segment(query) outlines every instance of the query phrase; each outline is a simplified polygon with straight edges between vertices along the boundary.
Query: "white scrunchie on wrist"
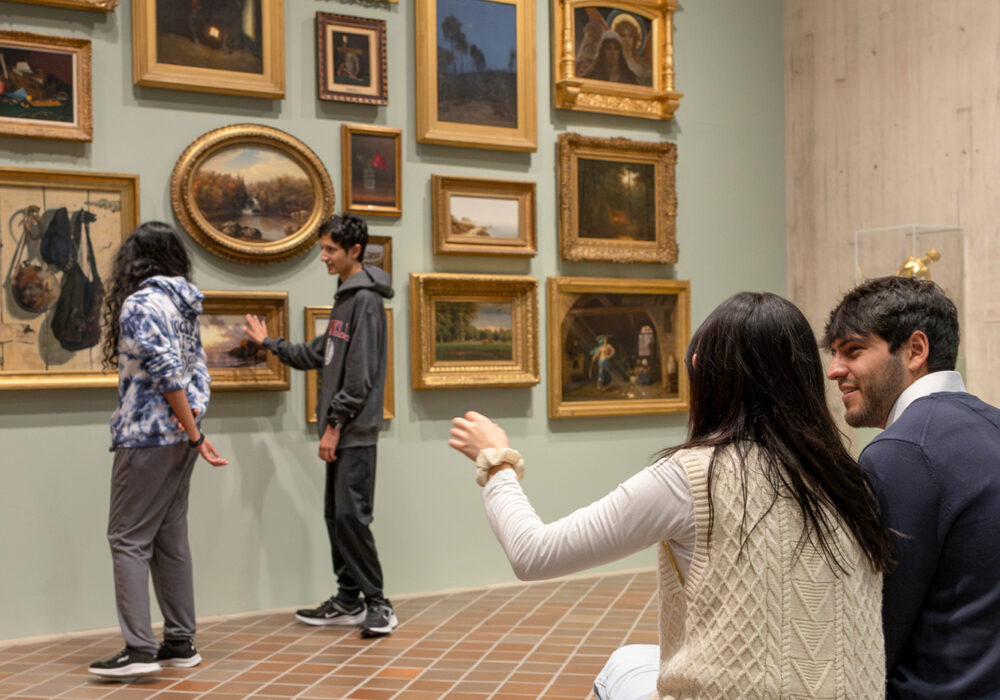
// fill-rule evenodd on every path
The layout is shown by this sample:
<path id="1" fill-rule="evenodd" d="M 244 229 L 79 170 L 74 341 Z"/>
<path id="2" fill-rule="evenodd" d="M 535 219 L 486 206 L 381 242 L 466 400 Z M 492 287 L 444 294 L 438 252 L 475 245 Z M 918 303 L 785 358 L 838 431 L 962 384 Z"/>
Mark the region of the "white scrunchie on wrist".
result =
<path id="1" fill-rule="evenodd" d="M 503 448 L 485 448 L 480 451 L 475 461 L 477 466 L 476 477 L 476 483 L 482 487 L 486 485 L 489 475 L 489 471 L 492 467 L 507 463 L 513 466 L 518 480 L 522 479 L 525 471 L 523 458 L 519 452 L 509 447 Z"/>

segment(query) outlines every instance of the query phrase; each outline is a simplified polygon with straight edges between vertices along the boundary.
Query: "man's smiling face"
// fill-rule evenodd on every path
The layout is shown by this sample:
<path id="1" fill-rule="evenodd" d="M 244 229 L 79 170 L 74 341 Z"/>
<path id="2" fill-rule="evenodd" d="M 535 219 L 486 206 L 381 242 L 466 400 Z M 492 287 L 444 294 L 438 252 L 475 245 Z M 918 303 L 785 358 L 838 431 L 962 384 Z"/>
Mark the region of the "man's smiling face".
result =
<path id="1" fill-rule="evenodd" d="M 830 346 L 832 357 L 827 373 L 828 378 L 836 382 L 842 393 L 842 399 L 845 406 L 845 419 L 848 425 L 855 427 L 884 427 L 893 405 L 906 386 L 906 376 L 901 349 L 895 353 L 891 352 L 887 341 L 874 334 L 863 337 L 837 338 Z"/>

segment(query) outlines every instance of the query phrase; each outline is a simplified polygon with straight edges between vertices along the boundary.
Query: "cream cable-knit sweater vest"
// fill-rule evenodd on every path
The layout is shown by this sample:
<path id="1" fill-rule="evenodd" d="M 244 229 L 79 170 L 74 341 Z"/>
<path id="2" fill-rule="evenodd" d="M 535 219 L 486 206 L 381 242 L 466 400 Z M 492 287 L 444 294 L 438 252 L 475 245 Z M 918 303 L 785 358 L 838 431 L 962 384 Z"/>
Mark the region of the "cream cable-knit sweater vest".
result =
<path id="1" fill-rule="evenodd" d="M 655 698 L 804 698 L 884 698 L 884 651 L 881 622 L 881 575 L 872 570 L 863 554 L 846 532 L 838 530 L 835 544 L 850 573 L 841 573 L 830 568 L 817 546 L 809 542 L 795 558 L 802 520 L 796 501 L 790 496 L 779 498 L 761 520 L 769 506 L 771 489 L 758 465 L 756 449 L 747 458 L 747 513 L 744 521 L 741 481 L 730 450 L 720 453 L 712 478 L 714 517 L 710 551 L 708 533 L 709 514 L 708 471 L 712 450 L 695 448 L 674 454 L 687 473 L 693 498 L 697 541 L 686 580 L 682 584 L 665 542 L 659 546 L 659 573 L 661 666 Z M 751 530 L 741 557 L 742 521 Z"/>

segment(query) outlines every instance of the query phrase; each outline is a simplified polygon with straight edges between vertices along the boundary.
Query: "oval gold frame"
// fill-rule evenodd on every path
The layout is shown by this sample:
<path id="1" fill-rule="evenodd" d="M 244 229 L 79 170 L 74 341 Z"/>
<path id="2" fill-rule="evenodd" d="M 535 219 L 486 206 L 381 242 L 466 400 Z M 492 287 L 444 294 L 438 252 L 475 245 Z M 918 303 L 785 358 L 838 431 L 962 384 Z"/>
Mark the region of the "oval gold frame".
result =
<path id="1" fill-rule="evenodd" d="M 313 235 L 318 226 L 333 213 L 335 198 L 332 182 L 326 169 L 316 154 L 300 140 L 278 129 L 256 124 L 237 124 L 210 131 L 194 141 L 178 159 L 171 177 L 171 201 L 175 214 L 191 237 L 209 251 L 225 259 L 254 264 L 268 264 L 283 261 L 299 255 L 311 248 L 315 242 Z M 306 222 L 293 234 L 279 240 L 260 243 L 241 241 L 221 232 L 205 218 L 194 202 L 192 178 L 204 161 L 224 149 L 235 145 L 258 145 L 274 148 L 298 163 L 307 174 L 315 197 L 314 205 Z"/>

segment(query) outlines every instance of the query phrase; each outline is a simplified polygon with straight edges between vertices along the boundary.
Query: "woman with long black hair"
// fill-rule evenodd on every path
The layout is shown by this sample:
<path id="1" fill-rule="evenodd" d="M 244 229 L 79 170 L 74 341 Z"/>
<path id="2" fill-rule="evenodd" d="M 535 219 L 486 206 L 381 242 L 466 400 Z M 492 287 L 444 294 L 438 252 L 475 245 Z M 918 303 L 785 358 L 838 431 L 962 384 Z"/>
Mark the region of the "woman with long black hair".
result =
<path id="1" fill-rule="evenodd" d="M 793 304 L 773 294 L 742 293 L 728 299 L 712 312 L 692 338 L 685 360 L 691 387 L 689 435 L 686 443 L 663 451 L 657 461 L 600 500 L 552 524 L 542 524 L 518 483 L 524 461 L 509 445 L 505 431 L 475 411 L 454 420 L 449 444 L 475 461 L 489 520 L 517 575 L 523 579 L 548 579 L 609 562 L 657 544 L 660 644 L 627 646 L 616 651 L 594 685 L 599 699 L 791 697 L 881 698 L 884 694 L 884 654 L 881 627 L 881 573 L 889 567 L 891 546 L 863 472 L 845 448 L 825 402 L 823 370 L 815 337 L 806 319 Z"/>
<path id="2" fill-rule="evenodd" d="M 91 674 L 117 679 L 154 673 L 164 666 L 193 667 L 202 661 L 193 644 L 195 621 L 191 559 L 187 533 L 188 492 L 193 466 L 199 454 L 215 467 L 227 464 L 200 430 L 199 421 L 209 403 L 209 379 L 198 320 L 204 296 L 189 280 L 190 259 L 177 233 L 167 223 L 147 222 L 138 227 L 117 251 L 105 311 L 106 333 L 103 349 L 105 367 L 118 367 L 119 404 L 111 419 L 113 461 L 108 537 L 112 554 L 118 616 L 126 647 L 112 658 L 89 665 Z M 150 573 L 164 620 L 164 642 L 158 645 L 151 629 L 148 587 Z"/>

